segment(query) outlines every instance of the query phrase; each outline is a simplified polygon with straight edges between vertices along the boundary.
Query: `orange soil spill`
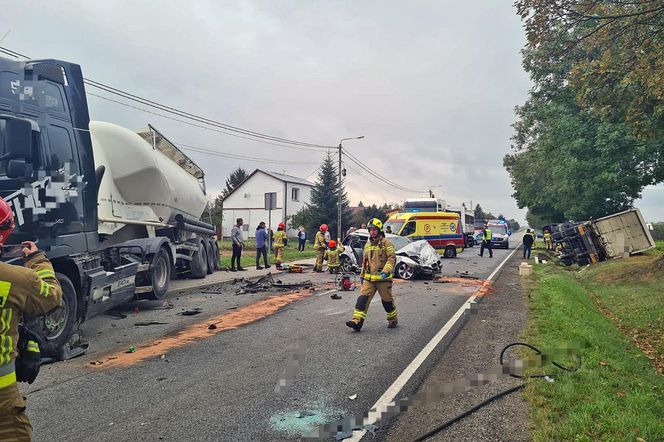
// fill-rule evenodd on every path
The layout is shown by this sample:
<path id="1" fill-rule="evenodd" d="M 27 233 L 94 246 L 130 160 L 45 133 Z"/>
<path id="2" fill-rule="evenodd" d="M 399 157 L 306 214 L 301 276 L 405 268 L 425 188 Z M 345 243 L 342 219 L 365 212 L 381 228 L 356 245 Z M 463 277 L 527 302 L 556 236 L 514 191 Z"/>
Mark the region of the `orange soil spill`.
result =
<path id="1" fill-rule="evenodd" d="M 449 287 L 448 291 L 459 293 L 474 295 L 476 294 L 479 297 L 486 296 L 494 293 L 494 287 L 491 281 L 476 279 L 471 279 L 455 277 L 443 277 L 435 280 L 444 283 L 460 284 L 460 287 Z"/>
<path id="2" fill-rule="evenodd" d="M 296 301 L 314 295 L 314 291 L 304 290 L 287 294 L 277 295 L 224 314 L 207 319 L 204 323 L 194 324 L 180 331 L 172 336 L 138 346 L 134 353 L 119 352 L 111 355 L 100 361 L 92 362 L 93 366 L 98 368 L 115 367 L 124 367 L 132 365 L 152 357 L 160 357 L 169 351 L 228 330 L 233 330 L 271 315 L 288 305 Z M 214 324 L 217 328 L 209 329 L 210 324 Z"/>

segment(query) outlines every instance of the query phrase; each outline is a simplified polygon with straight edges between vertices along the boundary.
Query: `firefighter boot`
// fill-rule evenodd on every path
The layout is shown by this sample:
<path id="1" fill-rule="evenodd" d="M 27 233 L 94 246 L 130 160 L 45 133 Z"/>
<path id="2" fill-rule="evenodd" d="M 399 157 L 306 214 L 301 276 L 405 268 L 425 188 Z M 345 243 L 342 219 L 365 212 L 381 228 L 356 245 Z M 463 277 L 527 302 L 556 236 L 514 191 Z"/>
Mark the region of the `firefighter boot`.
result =
<path id="1" fill-rule="evenodd" d="M 351 328 L 356 332 L 360 332 L 363 324 L 364 320 L 359 318 L 353 318 L 353 320 L 348 321 L 347 320 L 346 325 Z"/>
<path id="2" fill-rule="evenodd" d="M 397 311 L 393 301 L 388 301 L 382 300 L 382 304 L 387 314 L 388 328 L 396 328 L 398 324 Z"/>

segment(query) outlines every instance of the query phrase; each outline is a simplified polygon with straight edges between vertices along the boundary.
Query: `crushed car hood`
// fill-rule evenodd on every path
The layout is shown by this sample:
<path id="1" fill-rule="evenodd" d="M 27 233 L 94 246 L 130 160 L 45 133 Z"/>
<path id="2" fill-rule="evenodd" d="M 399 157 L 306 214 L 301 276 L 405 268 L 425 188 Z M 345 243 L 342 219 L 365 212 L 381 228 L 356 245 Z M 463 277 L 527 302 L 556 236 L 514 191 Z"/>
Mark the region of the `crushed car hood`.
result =
<path id="1" fill-rule="evenodd" d="M 414 255 L 419 257 L 419 264 L 424 267 L 429 267 L 440 260 L 440 256 L 434 248 L 425 240 L 418 240 L 412 242 L 400 249 L 395 253 L 400 254 L 404 253 L 410 256 Z"/>

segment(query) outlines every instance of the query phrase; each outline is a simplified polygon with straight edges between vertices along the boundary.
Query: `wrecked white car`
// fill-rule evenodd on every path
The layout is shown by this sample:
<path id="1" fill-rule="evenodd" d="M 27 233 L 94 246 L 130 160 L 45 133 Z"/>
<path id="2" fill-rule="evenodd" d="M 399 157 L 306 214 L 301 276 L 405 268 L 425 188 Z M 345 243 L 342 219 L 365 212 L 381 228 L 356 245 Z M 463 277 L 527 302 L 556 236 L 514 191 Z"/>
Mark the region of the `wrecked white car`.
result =
<path id="1" fill-rule="evenodd" d="M 442 271 L 442 258 L 432 246 L 425 240 L 413 241 L 406 237 L 390 234 L 385 235 L 393 243 L 396 253 L 396 262 L 394 276 L 408 281 L 416 276 L 428 276 L 437 274 Z M 364 247 L 369 237 L 369 232 L 365 229 L 359 229 L 347 236 L 342 243 L 346 248 L 340 256 L 342 270 L 346 272 L 359 271 L 361 264 Z"/>

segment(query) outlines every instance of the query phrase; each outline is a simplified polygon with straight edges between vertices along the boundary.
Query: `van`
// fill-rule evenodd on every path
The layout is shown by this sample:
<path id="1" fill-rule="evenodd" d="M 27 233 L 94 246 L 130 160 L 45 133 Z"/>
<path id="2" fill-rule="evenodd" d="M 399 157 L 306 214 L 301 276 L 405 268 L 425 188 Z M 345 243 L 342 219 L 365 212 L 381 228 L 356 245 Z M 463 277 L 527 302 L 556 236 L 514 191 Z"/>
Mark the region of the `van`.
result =
<path id="1" fill-rule="evenodd" d="M 452 258 L 456 256 L 458 252 L 462 252 L 464 248 L 465 243 L 460 221 L 460 214 L 451 212 L 417 212 L 413 213 L 398 213 L 390 216 L 384 224 L 384 228 L 386 232 L 408 237 L 414 240 L 426 240 L 440 253 L 447 258 Z"/>

